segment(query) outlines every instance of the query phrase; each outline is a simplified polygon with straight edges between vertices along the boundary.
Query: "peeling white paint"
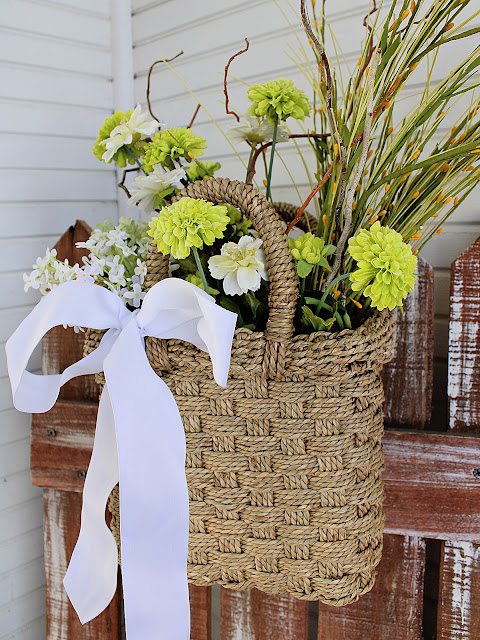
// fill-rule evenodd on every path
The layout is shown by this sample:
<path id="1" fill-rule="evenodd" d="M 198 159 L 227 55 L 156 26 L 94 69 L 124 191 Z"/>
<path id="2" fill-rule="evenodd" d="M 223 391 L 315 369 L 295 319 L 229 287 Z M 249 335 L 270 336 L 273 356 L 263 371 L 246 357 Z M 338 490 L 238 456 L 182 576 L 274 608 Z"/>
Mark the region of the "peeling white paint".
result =
<path id="1" fill-rule="evenodd" d="M 468 542 L 458 542 L 448 546 L 445 551 L 453 558 L 452 568 L 453 574 L 452 578 L 451 589 L 452 623 L 450 633 L 451 640 L 464 640 L 468 637 L 463 632 L 468 631 L 469 627 L 471 604 L 472 574 L 474 567 L 477 566 L 480 560 L 480 547 Z"/>

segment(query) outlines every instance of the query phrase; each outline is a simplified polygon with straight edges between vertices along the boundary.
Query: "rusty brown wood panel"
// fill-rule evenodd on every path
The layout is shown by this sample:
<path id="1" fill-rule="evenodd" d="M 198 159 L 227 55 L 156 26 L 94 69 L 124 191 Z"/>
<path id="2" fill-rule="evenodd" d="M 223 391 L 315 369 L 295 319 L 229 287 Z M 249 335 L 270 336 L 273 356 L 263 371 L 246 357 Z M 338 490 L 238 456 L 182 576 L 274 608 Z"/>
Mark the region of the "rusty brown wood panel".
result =
<path id="1" fill-rule="evenodd" d="M 449 368 L 448 379 L 449 425 L 451 429 L 480 431 L 480 237 L 452 264 L 451 275 L 450 317 L 449 332 Z"/>
<path id="2" fill-rule="evenodd" d="M 378 568 L 378 576 L 372 591 L 364 596 L 356 603 L 340 608 L 319 604 L 318 640 L 344 640 L 348 638 L 363 640 L 408 640 L 421 637 L 423 582 L 425 563 L 425 541 L 419 538 L 389 535 L 385 539 L 382 559 Z M 404 615 L 408 611 L 410 615 Z"/>
<path id="3" fill-rule="evenodd" d="M 252 589 L 245 591 L 236 591 L 228 589 L 221 589 L 221 640 L 306 640 L 308 631 L 308 604 L 287 595 L 268 595 L 256 589 Z"/>
<path id="4" fill-rule="evenodd" d="M 449 429 L 480 432 L 480 237 L 452 265 L 451 280 L 448 381 Z M 475 640 L 480 637 L 480 545 L 469 542 L 448 541 L 442 544 L 440 570 L 440 580 L 437 635 L 439 640 Z M 480 478 L 476 475 L 475 480 L 480 483 Z M 463 506 L 459 505 L 460 513 Z"/>
<path id="5" fill-rule="evenodd" d="M 423 429 L 430 420 L 432 403 L 433 366 L 434 270 L 423 258 L 419 257 L 418 264 L 418 278 L 413 292 L 408 295 L 404 305 L 404 313 L 397 309 L 395 313 L 396 327 L 394 346 L 394 358 L 384 367 L 383 378 L 385 394 L 384 414 L 386 423 L 395 427 L 408 427 L 412 429 Z"/>
<path id="6" fill-rule="evenodd" d="M 44 541 L 46 588 L 46 606 L 47 640 L 122 640 L 122 631 L 121 608 L 120 604 L 121 596 L 117 593 L 106 610 L 92 621 L 82 626 L 67 596 L 62 583 L 80 528 L 81 494 L 52 489 L 44 489 Z"/>
<path id="7" fill-rule="evenodd" d="M 433 526 L 436 516 L 436 506 L 430 522 L 419 522 L 411 517 L 413 493 L 417 492 L 417 472 L 421 471 L 421 459 L 417 456 L 410 456 L 406 465 L 403 456 L 404 436 L 397 434 L 393 442 L 384 437 L 384 448 L 386 468 L 384 475 L 387 499 L 385 503 L 386 525 L 384 540 L 384 554 L 378 570 L 377 582 L 372 591 L 353 605 L 332 611 L 320 603 L 318 613 L 318 638 L 388 638 L 394 640 L 420 640 L 423 609 L 422 597 L 425 565 L 425 542 L 416 534 L 422 525 Z M 419 257 L 417 279 L 414 290 L 406 299 L 403 313 L 396 311 L 396 327 L 393 359 L 385 368 L 383 374 L 385 397 L 384 413 L 386 423 L 395 427 L 423 429 L 431 417 L 433 369 L 433 319 L 434 309 L 433 268 Z M 389 533 L 409 534 L 414 528 L 416 537 L 405 536 L 392 538 Z M 406 470 L 415 466 L 415 480 Z M 409 508 L 398 511 L 407 499 Z M 424 500 L 424 492 L 420 491 L 420 500 Z M 405 519 L 410 519 L 409 526 L 405 527 Z M 414 448 L 418 442 L 410 441 Z M 398 490 L 398 480 L 402 489 Z"/>
<path id="8" fill-rule="evenodd" d="M 442 553 L 440 569 L 440 593 L 438 623 L 438 640 L 477 640 L 480 636 L 480 546 L 469 542 L 445 542 L 442 546 Z"/>
<path id="9" fill-rule="evenodd" d="M 389 430 L 385 432 L 383 443 L 386 468 L 384 472 L 385 490 L 386 532 L 420 537 L 480 541 L 480 481 L 473 473 L 480 465 L 480 437 L 475 435 L 439 434 L 428 432 L 409 432 Z M 32 422 L 32 478 L 34 484 L 81 492 L 83 488 L 83 474 L 79 472 L 87 468 L 93 444 L 97 407 L 96 403 L 86 402 L 60 401 L 48 412 L 34 416 Z"/>
<path id="10" fill-rule="evenodd" d="M 190 640 L 210 640 L 211 636 L 211 587 L 200 587 L 193 585 L 189 585 L 190 605 L 191 623 Z"/>

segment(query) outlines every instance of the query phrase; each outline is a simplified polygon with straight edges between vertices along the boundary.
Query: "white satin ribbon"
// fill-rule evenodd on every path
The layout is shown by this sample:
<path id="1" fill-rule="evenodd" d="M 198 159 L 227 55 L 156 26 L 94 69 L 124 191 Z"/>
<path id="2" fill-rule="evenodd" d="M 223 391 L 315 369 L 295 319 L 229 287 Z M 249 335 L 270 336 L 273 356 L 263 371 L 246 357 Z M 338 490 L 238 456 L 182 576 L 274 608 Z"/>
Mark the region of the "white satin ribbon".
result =
<path id="1" fill-rule="evenodd" d="M 130 312 L 115 294 L 97 285 L 72 281 L 59 286 L 42 299 L 6 343 L 7 360 L 15 407 L 23 412 L 47 412 L 56 401 L 61 386 L 77 375 L 105 372 L 106 384 L 100 399 L 93 453 L 85 482 L 80 533 L 64 581 L 67 593 L 82 623 L 92 620 L 107 607 L 116 590 L 118 556 L 115 541 L 105 522 L 105 506 L 111 490 L 119 481 L 123 584 L 127 640 L 189 640 L 189 604 L 186 571 L 188 540 L 188 497 L 185 473 L 185 436 L 179 412 L 172 394 L 166 385 L 150 367 L 145 353 L 144 336 L 182 339 L 210 354 L 215 379 L 219 385 L 226 386 L 236 315 L 220 307 L 204 291 L 181 279 L 171 278 L 157 283 L 147 294 L 139 311 Z M 61 323 L 108 330 L 96 351 L 66 369 L 62 374 L 39 376 L 25 371 L 31 353 L 48 330 Z"/>

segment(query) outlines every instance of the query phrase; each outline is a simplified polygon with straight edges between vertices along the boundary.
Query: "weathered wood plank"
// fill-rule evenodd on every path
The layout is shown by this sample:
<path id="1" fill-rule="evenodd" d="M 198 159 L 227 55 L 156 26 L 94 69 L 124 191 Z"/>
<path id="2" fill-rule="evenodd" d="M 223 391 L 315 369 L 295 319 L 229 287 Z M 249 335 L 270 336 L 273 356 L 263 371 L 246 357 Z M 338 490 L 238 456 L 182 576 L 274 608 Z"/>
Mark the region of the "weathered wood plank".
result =
<path id="1" fill-rule="evenodd" d="M 386 532 L 391 533 L 442 539 L 480 541 L 480 479 L 475 475 L 480 467 L 480 437 L 475 435 L 441 434 L 430 432 L 410 432 L 387 430 L 383 442 L 385 461 L 384 477 L 386 493 Z M 96 403 L 60 401 L 47 413 L 35 415 L 32 422 L 32 478 L 34 484 L 80 492 L 83 488 L 83 474 L 76 473 L 87 468 L 93 444 L 97 407 Z M 55 430 L 55 436 L 49 435 L 51 429 Z"/>
<path id="2" fill-rule="evenodd" d="M 396 327 L 394 343 L 394 358 L 384 367 L 383 378 L 385 394 L 384 414 L 386 424 L 396 427 L 407 427 L 411 429 L 423 429 L 431 419 L 433 376 L 433 333 L 434 301 L 434 270 L 423 258 L 419 257 L 418 264 L 418 277 L 414 290 L 405 299 L 403 315 L 397 308 L 395 313 Z"/>
<path id="3" fill-rule="evenodd" d="M 308 610 L 308 603 L 295 599 L 288 595 L 268 595 L 256 589 L 241 591 L 222 589 L 221 594 L 221 640 L 307 640 Z"/>
<path id="4" fill-rule="evenodd" d="M 425 541 L 419 538 L 385 535 L 383 554 L 378 569 L 378 577 L 371 592 L 362 596 L 358 602 L 339 609 L 319 604 L 318 640 L 342 640 L 349 638 L 384 640 L 407 640 L 421 638 L 423 583 L 425 560 Z M 410 612 L 409 616 L 404 615 L 406 611 Z"/>
<path id="5" fill-rule="evenodd" d="M 200 587 L 193 585 L 189 585 L 190 605 L 191 622 L 190 637 L 191 640 L 210 640 L 211 636 L 211 587 Z"/>
<path id="6" fill-rule="evenodd" d="M 440 596 L 438 618 L 438 640 L 473 640 L 480 637 L 480 546 L 469 542 L 445 542 L 442 546 L 442 553 L 440 571 Z"/>
<path id="7" fill-rule="evenodd" d="M 480 237 L 452 264 L 450 310 L 448 391 L 449 407 L 449 428 L 454 429 L 478 431 L 480 427 Z"/>
<path id="8" fill-rule="evenodd" d="M 81 498 L 79 494 L 50 489 L 44 489 L 44 536 L 46 591 L 47 640 L 120 640 L 122 625 L 120 615 L 120 603 L 121 595 L 117 592 L 112 601 L 105 611 L 92 621 L 82 626 L 67 596 L 62 583 L 78 535 L 80 524 Z"/>
<path id="9" fill-rule="evenodd" d="M 480 432 L 480 237 L 452 265 L 451 280 L 448 381 L 449 429 Z M 439 640 L 472 640 L 480 637 L 480 546 L 471 542 L 446 541 L 442 544 L 440 570 L 440 580 L 437 633 Z"/>

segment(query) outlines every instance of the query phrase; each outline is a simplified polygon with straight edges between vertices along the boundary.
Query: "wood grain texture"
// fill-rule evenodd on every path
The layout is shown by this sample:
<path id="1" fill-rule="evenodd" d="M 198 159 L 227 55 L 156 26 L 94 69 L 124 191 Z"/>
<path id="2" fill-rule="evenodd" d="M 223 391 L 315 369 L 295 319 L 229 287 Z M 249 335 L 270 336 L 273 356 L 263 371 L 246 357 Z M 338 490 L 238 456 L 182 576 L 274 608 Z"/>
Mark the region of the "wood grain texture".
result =
<path id="1" fill-rule="evenodd" d="M 480 238 L 453 262 L 451 272 L 448 380 L 449 429 L 462 430 L 480 432 L 480 256 Z M 480 637 L 480 546 L 471 542 L 445 541 L 441 547 L 439 602 L 437 622 L 438 640 L 472 640 Z"/>
<path id="2" fill-rule="evenodd" d="M 391 533 L 450 540 L 480 541 L 480 479 L 473 474 L 480 466 L 480 437 L 474 435 L 440 434 L 429 432 L 409 432 L 388 430 L 383 439 L 385 463 L 384 479 L 386 492 L 386 532 Z M 32 479 L 34 484 L 82 492 L 84 479 L 78 472 L 87 469 L 94 438 L 97 404 L 90 402 L 59 401 L 48 413 L 34 415 L 32 423 Z"/>
<path id="3" fill-rule="evenodd" d="M 383 554 L 378 569 L 378 576 L 372 591 L 362 597 L 358 602 L 339 609 L 319 604 L 318 640 L 344 640 L 348 638 L 366 640 L 416 640 L 421 638 L 423 579 L 425 564 L 425 541 L 420 538 L 389 535 L 385 536 Z"/>
<path id="4" fill-rule="evenodd" d="M 245 591 L 221 590 L 221 640 L 307 640 L 308 606 L 306 602 L 295 599 L 289 595 L 269 595 L 255 589 Z"/>
<path id="5" fill-rule="evenodd" d="M 44 489 L 44 535 L 46 595 L 47 640 L 121 640 L 122 627 L 120 602 L 121 598 L 118 591 L 105 611 L 92 621 L 82 626 L 67 596 L 62 583 L 78 535 L 80 524 L 81 498 L 80 494 L 52 489 Z"/>
<path id="6" fill-rule="evenodd" d="M 453 262 L 451 273 L 450 319 L 449 332 L 449 369 L 448 378 L 449 424 L 450 429 L 480 431 L 480 288 L 480 238 Z"/>
<path id="7" fill-rule="evenodd" d="M 189 585 L 190 607 L 191 623 L 190 636 L 190 640 L 210 640 L 211 636 L 211 587 L 200 587 L 193 585 Z"/>
<path id="8" fill-rule="evenodd" d="M 438 640 L 475 640 L 480 638 L 480 545 L 468 542 L 443 542 L 440 570 L 440 597 L 438 613 Z"/>
<path id="9" fill-rule="evenodd" d="M 396 325 L 394 344 L 394 358 L 384 367 L 383 378 L 385 394 L 384 414 L 386 423 L 395 427 L 408 427 L 412 429 L 422 429 L 430 421 L 432 402 L 433 368 L 433 329 L 434 307 L 434 269 L 419 256 L 418 265 L 418 276 L 414 290 L 405 299 L 403 315 L 398 308 L 395 313 Z"/>

